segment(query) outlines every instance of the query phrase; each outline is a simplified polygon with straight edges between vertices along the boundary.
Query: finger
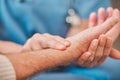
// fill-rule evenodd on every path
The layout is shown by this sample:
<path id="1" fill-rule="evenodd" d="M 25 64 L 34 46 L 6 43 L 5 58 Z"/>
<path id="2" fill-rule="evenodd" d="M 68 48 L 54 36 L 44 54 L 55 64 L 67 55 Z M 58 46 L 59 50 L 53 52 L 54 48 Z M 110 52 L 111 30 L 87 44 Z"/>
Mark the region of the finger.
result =
<path id="1" fill-rule="evenodd" d="M 100 8 L 98 11 L 98 24 L 100 24 L 104 22 L 105 18 L 105 9 L 104 8 Z"/>
<path id="2" fill-rule="evenodd" d="M 120 19 L 119 15 L 120 17 L 119 10 L 115 9 L 113 12 L 113 13 L 112 17 L 108 18 L 105 22 L 100 25 L 100 27 L 95 27 L 97 32 L 100 32 L 98 33 L 102 32 L 106 32 L 111 29 L 112 30 L 111 28 L 114 28 L 112 27 L 120 21 Z"/>
<path id="3" fill-rule="evenodd" d="M 81 35 L 85 35 L 86 34 L 86 30 L 88 32 L 87 36 L 84 36 L 84 39 L 81 38 L 81 36 L 79 36 L 79 34 L 78 34 L 73 37 L 78 37 L 82 39 L 80 40 L 82 40 L 86 39 L 86 41 L 90 41 L 96 38 L 99 38 L 96 36 L 100 36 L 98 35 L 103 34 L 110 31 L 110 29 L 111 31 L 113 27 L 120 21 L 119 16 L 120 15 L 118 10 L 114 10 L 113 13 L 112 17 L 108 18 L 106 21 L 99 25 L 93 28 L 94 27 L 84 30 L 81 34 L 80 32 Z"/>
<path id="4" fill-rule="evenodd" d="M 94 61 L 96 62 L 100 60 L 102 58 L 104 49 L 106 43 L 107 37 L 104 35 L 100 35 L 99 39 L 99 43 L 97 48 L 96 51 Z"/>
<path id="5" fill-rule="evenodd" d="M 99 40 L 99 42 L 97 48 L 95 52 L 94 57 L 91 57 L 91 61 L 90 61 L 84 66 L 89 67 L 97 66 L 99 60 L 102 58 L 105 45 L 107 37 L 104 35 L 100 35 Z"/>
<path id="6" fill-rule="evenodd" d="M 111 38 L 107 38 L 107 39 L 103 53 L 103 54 L 102 58 L 98 61 L 97 66 L 101 65 L 109 55 L 111 50 L 112 44 L 112 39 Z"/>
<path id="7" fill-rule="evenodd" d="M 43 40 L 47 42 L 43 42 L 48 46 L 43 47 L 45 48 L 46 47 L 55 49 L 64 50 L 66 49 L 66 45 L 65 45 L 53 38 L 54 37 L 48 34 L 44 34 L 44 37 L 47 39 Z M 44 45 L 43 44 L 43 46 L 44 46 Z"/>
<path id="8" fill-rule="evenodd" d="M 93 61 L 94 62 L 90 63 L 90 67 L 97 66 L 98 62 L 99 61 L 100 61 L 103 56 L 103 53 L 106 42 L 107 38 L 105 35 L 100 35 L 99 40 L 98 48 L 96 50 L 95 56 Z"/>
<path id="9" fill-rule="evenodd" d="M 78 58 L 78 62 L 77 60 L 78 65 L 83 66 L 83 65 L 90 56 L 92 54 L 90 52 L 87 52 L 83 53 L 79 59 Z"/>
<path id="10" fill-rule="evenodd" d="M 89 53 L 90 51 L 91 55 L 88 59 L 87 61 L 86 59 L 85 65 L 89 65 L 89 63 L 91 63 L 94 59 L 94 55 L 95 57 L 96 50 L 98 46 L 98 41 L 99 43 L 98 39 L 94 39 L 91 43 L 89 48 L 88 51 Z"/>
<path id="11" fill-rule="evenodd" d="M 106 14 L 107 18 L 110 18 L 112 16 L 113 12 L 113 8 L 112 7 L 108 7 L 110 8 L 107 8 Z"/>
<path id="12" fill-rule="evenodd" d="M 115 41 L 119 35 L 120 33 L 120 22 L 118 23 L 110 30 L 106 33 L 106 36 L 110 37 L 113 41 L 114 43 Z"/>
<path id="13" fill-rule="evenodd" d="M 67 40 L 59 36 L 53 36 L 53 38 L 63 44 L 67 47 L 70 46 L 70 42 Z"/>
<path id="14" fill-rule="evenodd" d="M 95 12 L 94 12 L 90 14 L 89 21 L 89 27 L 91 27 L 96 26 L 97 22 L 97 17 Z"/>
<path id="15" fill-rule="evenodd" d="M 112 49 L 110 53 L 110 57 L 116 59 L 120 60 L 120 51 L 116 50 L 117 49 Z"/>
<path id="16" fill-rule="evenodd" d="M 42 49 L 41 45 L 39 41 L 35 41 L 31 43 L 32 46 L 31 47 L 32 51 L 41 50 Z"/>
<path id="17" fill-rule="evenodd" d="M 27 52 L 32 51 L 31 44 L 31 39 L 28 39 L 24 45 L 22 51 L 23 52 Z"/>

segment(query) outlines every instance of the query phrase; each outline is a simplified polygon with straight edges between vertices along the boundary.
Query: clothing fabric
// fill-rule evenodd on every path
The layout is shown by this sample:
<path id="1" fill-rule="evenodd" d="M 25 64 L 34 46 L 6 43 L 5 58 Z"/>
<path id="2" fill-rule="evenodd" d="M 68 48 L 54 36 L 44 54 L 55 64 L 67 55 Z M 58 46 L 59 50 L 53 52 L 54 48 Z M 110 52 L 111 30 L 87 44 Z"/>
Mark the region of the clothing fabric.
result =
<path id="1" fill-rule="evenodd" d="M 7 58 L 8 57 L 6 57 L 2 55 L 0 55 L 0 80 L 16 80 L 16 75 L 13 67 L 11 63 Z"/>
<path id="2" fill-rule="evenodd" d="M 30 37 L 35 33 L 49 33 L 53 35 L 59 35 L 63 37 L 65 37 L 69 29 L 69 27 L 66 22 L 66 17 L 68 14 L 68 10 L 70 7 L 70 1 L 72 0 L 49 0 L 51 1 L 45 0 L 0 0 L 0 20 L 1 24 L 0 29 L 2 30 L 0 33 L 0 39 L 3 40 L 9 40 L 22 44 Z M 93 12 L 97 12 L 98 8 L 101 7 L 105 7 L 105 8 L 110 6 L 110 4 L 108 0 L 90 0 L 92 1 L 86 0 L 75 0 L 73 4 L 74 5 L 73 7 L 78 15 L 82 18 L 88 18 L 90 13 Z"/>

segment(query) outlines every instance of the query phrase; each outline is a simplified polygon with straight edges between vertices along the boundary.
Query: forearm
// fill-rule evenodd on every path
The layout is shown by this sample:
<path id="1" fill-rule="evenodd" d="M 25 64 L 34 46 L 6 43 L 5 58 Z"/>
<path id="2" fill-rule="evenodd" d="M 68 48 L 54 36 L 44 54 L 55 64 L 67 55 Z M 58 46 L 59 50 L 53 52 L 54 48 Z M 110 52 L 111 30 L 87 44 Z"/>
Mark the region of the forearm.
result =
<path id="1" fill-rule="evenodd" d="M 86 19 L 87 20 L 82 19 L 80 23 L 80 25 L 76 26 L 71 26 L 67 34 L 67 37 L 72 36 L 88 28 L 88 20 Z"/>
<path id="2" fill-rule="evenodd" d="M 21 54 L 17 54 L 17 53 L 9 55 L 9 54 L 6 55 L 13 65 L 16 72 L 17 79 L 22 79 L 26 77 L 28 77 L 38 72 L 40 72 L 46 69 L 60 65 L 71 62 L 72 61 L 73 61 L 79 57 L 79 54 L 77 54 L 81 52 L 77 52 L 75 48 L 77 48 L 73 45 L 72 44 L 69 48 L 63 51 L 56 50 L 50 49 L 42 50 L 40 51 L 28 52 Z"/>
<path id="3" fill-rule="evenodd" d="M 1 54 L 12 53 L 19 53 L 22 47 L 21 45 L 11 42 L 7 41 L 0 41 L 0 52 Z"/>

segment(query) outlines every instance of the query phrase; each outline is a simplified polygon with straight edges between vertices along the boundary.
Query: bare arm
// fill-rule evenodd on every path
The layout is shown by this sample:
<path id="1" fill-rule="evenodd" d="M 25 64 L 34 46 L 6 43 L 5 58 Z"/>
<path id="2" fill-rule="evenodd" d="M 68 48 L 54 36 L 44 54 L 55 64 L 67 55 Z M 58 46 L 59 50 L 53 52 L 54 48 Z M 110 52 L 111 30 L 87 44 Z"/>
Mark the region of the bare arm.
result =
<path id="1" fill-rule="evenodd" d="M 2 54 L 11 53 L 15 52 L 13 53 L 19 53 L 21 50 L 22 46 L 18 44 L 12 42 L 6 41 L 0 41 L 0 53 Z"/>
<path id="2" fill-rule="evenodd" d="M 22 79 L 30 76 L 38 72 L 40 72 L 46 69 L 60 65 L 68 63 L 73 61 L 79 57 L 80 53 L 81 52 L 77 52 L 78 50 L 77 51 L 74 45 L 70 46 L 67 50 L 63 51 L 62 51 L 50 49 L 41 50 L 41 51 L 28 52 L 21 54 L 16 54 L 18 53 L 12 54 L 8 54 L 6 55 L 13 65 L 16 72 L 17 79 Z"/>

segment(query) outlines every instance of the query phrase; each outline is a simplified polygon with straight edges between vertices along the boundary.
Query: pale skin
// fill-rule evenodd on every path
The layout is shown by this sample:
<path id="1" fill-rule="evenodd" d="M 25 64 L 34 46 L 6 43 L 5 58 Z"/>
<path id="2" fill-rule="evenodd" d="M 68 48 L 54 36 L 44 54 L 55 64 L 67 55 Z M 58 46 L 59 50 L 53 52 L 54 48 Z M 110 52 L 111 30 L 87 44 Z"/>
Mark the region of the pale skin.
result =
<path id="1" fill-rule="evenodd" d="M 110 40 L 110 37 L 108 37 L 105 35 L 101 35 L 99 39 L 97 41 L 96 39 L 92 41 L 89 47 L 87 52 L 83 53 L 79 59 L 77 63 L 78 63 L 78 65 L 85 67 L 90 67 L 97 66 L 103 63 L 105 59 L 107 54 L 110 53 L 111 47 L 113 42 L 111 38 Z M 89 27 L 92 27 L 98 25 L 96 24 L 101 24 L 105 21 L 105 17 L 106 19 L 109 18 L 112 14 L 113 9 L 112 8 L 108 8 L 107 11 L 107 15 L 105 16 L 104 17 L 105 13 L 104 15 L 105 11 L 104 8 L 100 8 L 98 11 L 98 20 L 97 22 L 97 18 L 95 13 L 91 13 L 89 20 Z M 40 42 L 36 42 L 35 39 L 39 37 L 39 38 L 43 38 L 39 35 L 41 34 L 38 34 L 34 36 L 31 38 L 31 41 L 28 40 L 25 45 L 24 48 L 24 50 L 26 50 L 30 49 L 31 46 L 34 48 L 36 48 L 36 44 L 37 46 L 39 43 Z M 61 43 L 65 41 L 66 40 L 59 39 L 57 35 L 57 37 L 55 36 L 54 36 L 57 40 L 61 41 Z M 70 45 L 68 41 L 66 47 L 62 47 L 61 51 L 62 50 L 68 47 L 68 45 Z M 52 47 L 48 47 L 50 48 L 57 49 L 61 49 L 54 46 L 50 46 Z M 46 34 L 44 34 L 46 38 L 47 35 L 48 37 L 52 35 Z M 38 47 L 37 48 L 39 50 L 42 48 Z M 37 49 L 33 49 L 29 51 L 32 51 L 33 50 L 33 51 Z M 35 44 L 33 46 L 32 46 L 31 43 Z M 46 43 L 44 42 L 40 41 L 42 42 L 40 43 Z M 45 49 L 44 46 L 43 49 Z M 96 57 L 97 59 L 97 60 L 95 59 Z M 45 40 L 44 38 L 43 40 Z M 95 44 L 97 45 L 94 45 Z M 96 54 L 98 55 L 95 55 Z M 34 46 L 35 45 L 35 47 Z"/>
<path id="2" fill-rule="evenodd" d="M 111 56 L 110 51 L 112 47 L 113 41 L 114 43 L 116 38 L 115 37 L 116 37 L 120 34 L 112 34 L 117 36 L 114 36 L 114 38 L 112 38 L 111 40 L 110 35 L 101 35 L 97 41 L 96 39 L 92 41 L 89 47 L 87 52 L 86 52 L 82 55 L 81 56 L 77 62 L 79 66 L 88 67 L 92 67 L 101 65 L 105 60 L 107 58 L 108 54 L 110 54 L 109 56 L 113 58 L 118 59 L 120 59 L 120 56 L 118 55 L 113 55 Z M 89 20 L 89 27 L 93 27 L 97 25 L 98 24 L 102 24 L 105 20 L 106 19 L 110 17 L 111 17 L 113 10 L 113 8 L 109 7 L 108 9 L 107 7 L 106 14 L 105 16 L 105 12 L 104 8 L 100 8 L 98 11 L 98 20 L 96 14 L 97 13 L 91 13 Z M 120 54 L 120 52 L 114 49 L 114 53 L 115 52 L 119 54 Z M 78 28 L 80 27 L 77 27 L 77 30 L 79 30 Z M 119 29 L 118 30 L 116 33 L 118 33 Z M 71 31 L 74 32 L 74 31 L 75 30 Z M 75 31 L 76 33 L 76 30 Z M 97 45 L 94 45 L 95 44 Z M 113 52 L 113 49 L 112 50 Z"/>
<path id="3" fill-rule="evenodd" d="M 0 53 L 5 54 L 12 53 L 16 53 L 17 52 L 18 53 L 30 51 L 40 50 L 50 48 L 54 49 L 63 50 L 70 46 L 70 42 L 61 37 L 57 36 L 53 36 L 49 34 L 45 33 L 46 34 L 41 34 L 37 33 L 34 35 L 26 41 L 26 42 L 23 46 L 12 42 L 6 41 L 0 41 L 1 46 L 0 47 Z M 6 50 L 7 48 L 7 52 Z"/>
<path id="4" fill-rule="evenodd" d="M 73 36 L 67 38 L 66 40 L 70 41 L 71 45 L 67 49 L 62 51 L 53 49 L 48 49 L 40 50 L 36 51 L 26 52 L 19 54 L 15 53 L 11 54 L 5 54 L 10 60 L 14 67 L 16 73 L 17 79 L 22 79 L 30 76 L 38 72 L 40 72 L 44 70 L 52 67 L 57 66 L 68 63 L 78 60 L 79 58 L 83 53 L 83 52 L 87 51 L 88 48 L 92 40 L 97 38 L 102 34 L 109 35 L 114 33 L 112 32 L 116 32 L 119 28 L 120 31 L 119 23 L 120 24 L 119 16 L 120 18 L 119 12 L 118 10 L 114 10 L 113 13 L 113 15 L 102 23 L 102 24 L 97 25 L 96 27 L 92 27 L 85 30 Z M 116 55 L 115 51 L 111 50 L 110 55 Z M 109 36 L 112 38 L 114 38 L 114 36 Z M 24 72 L 24 73 L 22 72 L 23 70 Z M 115 33 L 118 34 L 120 33 Z M 85 34 L 87 35 L 84 35 Z"/>
<path id="5" fill-rule="evenodd" d="M 96 39 L 92 41 L 89 48 L 88 47 L 88 52 L 87 52 L 83 55 L 81 57 L 78 62 L 79 65 L 85 67 L 90 67 L 97 66 L 103 63 L 106 57 L 104 56 L 107 55 L 109 53 L 110 53 L 111 48 L 113 41 L 114 40 L 110 39 L 111 38 L 105 35 L 101 35 L 98 39 L 97 41 Z M 113 9 L 110 7 L 109 9 L 108 7 L 106 11 L 106 15 L 105 16 L 105 12 L 104 8 L 100 8 L 98 11 L 98 20 L 96 14 L 95 12 L 94 14 L 94 12 L 90 14 L 89 23 L 89 27 L 93 27 L 97 25 L 98 24 L 102 24 L 105 20 L 105 19 L 109 18 L 112 14 Z M 91 52 L 91 55 L 87 55 L 85 54 L 90 54 Z M 110 48 L 107 48 L 108 47 Z"/>
<path id="6" fill-rule="evenodd" d="M 23 47 L 19 45 L 13 43 L 13 44 L 9 42 L 3 42 L 3 41 L 0 43 L 5 45 L 5 44 L 9 45 L 5 47 L 7 48 L 0 48 L 4 50 L 0 50 L 1 51 L 5 51 L 0 53 L 12 53 L 14 52 L 14 54 L 17 50 L 19 52 L 23 51 L 21 52 L 28 51 L 40 50 L 42 49 L 51 48 L 61 50 L 63 50 L 70 46 L 70 42 L 58 36 L 54 36 L 47 34 L 42 34 L 44 35 L 39 34 L 35 34 L 32 38 L 28 39 L 28 40 L 24 46 Z M 103 46 L 108 46 L 108 45 L 104 45 L 105 43 L 106 42 L 103 42 L 104 41 L 107 41 L 104 39 L 105 37 L 104 35 L 103 39 L 101 43 L 100 41 L 101 44 L 104 44 L 101 46 L 99 44 L 95 46 L 91 46 L 96 42 L 96 40 L 92 42 L 91 43 L 90 48 L 89 46 L 88 52 L 86 52 L 82 55 L 81 56 L 79 60 L 78 59 L 78 64 L 81 66 L 87 67 L 91 67 L 96 66 L 96 63 L 93 63 L 97 61 L 98 61 L 97 65 L 99 65 L 104 62 L 105 59 L 103 60 L 104 55 L 109 54 L 107 53 L 105 54 L 103 50 L 105 50 L 107 49 Z M 104 15 L 104 9 L 99 9 L 98 14 L 98 21 L 97 23 L 96 14 L 94 13 L 93 12 L 90 16 L 89 25 L 89 27 L 91 26 L 95 26 L 98 22 L 98 24 L 102 24 L 100 23 L 104 22 L 105 19 L 103 15 Z M 98 60 L 95 60 L 94 57 L 96 56 L 94 56 L 95 54 L 92 54 L 91 58 L 90 56 L 92 52 L 93 53 L 97 52 L 96 54 L 100 53 L 100 54 L 104 54 L 103 56 L 101 55 L 97 55 L 99 56 Z M 108 14 L 107 17 L 110 17 L 113 10 L 114 9 L 108 8 L 107 11 Z M 108 41 L 109 43 L 109 47 L 111 46 L 110 44 L 112 44 L 112 41 L 110 41 L 110 38 L 109 38 L 106 43 L 107 43 Z M 13 46 L 12 49 L 10 49 L 12 51 L 10 52 L 9 52 L 9 48 L 11 48 L 11 46 Z M 100 46 L 100 48 L 97 49 L 98 46 Z M 110 48 L 106 50 L 108 50 L 108 51 L 112 48 Z M 114 50 L 114 51 L 118 53 L 118 51 Z M 5 50 L 3 49 L 7 49 L 7 51 Z M 13 50 L 14 45 L 15 47 Z M 89 60 L 88 57 L 90 57 L 90 58 Z M 85 63 L 87 64 L 82 64 Z M 2 45 L 1 47 L 3 47 Z M 22 51 L 21 49 L 22 47 Z M 113 54 L 112 56 L 114 56 Z M 116 55 L 115 57 L 117 57 Z M 50 44 L 51 43 L 53 44 Z M 94 58 L 94 61 L 93 60 Z M 100 59 L 102 60 L 99 60 Z"/>
<path id="7" fill-rule="evenodd" d="M 102 64 L 105 60 L 110 53 L 112 47 L 113 41 L 114 43 L 116 39 L 119 34 L 115 34 L 118 32 L 119 32 L 119 28 L 114 35 L 113 33 L 112 35 L 111 35 L 108 33 L 102 38 L 104 39 L 100 39 L 97 47 L 96 48 L 96 52 L 93 48 L 94 51 L 89 51 L 92 53 L 92 57 L 91 55 L 88 60 L 86 62 L 84 66 L 89 67 L 97 66 Z M 113 8 L 107 8 L 106 15 L 105 17 L 105 12 L 104 8 L 100 8 L 98 12 L 98 21 L 96 15 L 97 14 L 93 13 L 91 14 L 89 20 L 90 18 L 89 22 L 92 24 L 89 24 L 89 27 L 96 26 L 98 24 L 102 24 L 107 18 L 111 17 L 113 12 Z M 120 59 L 119 58 L 119 56 L 120 55 L 115 55 L 118 56 L 116 59 Z M 118 51 L 116 51 L 118 54 L 120 54 L 120 52 Z M 111 39 L 111 36 L 113 36 L 114 38 Z M 106 38 L 104 37 L 107 36 Z M 94 56 L 94 61 L 93 59 Z M 108 36 L 108 40 L 107 38 Z M 106 54 L 107 56 L 105 56 Z M 115 35 L 117 36 L 114 36 Z"/>

